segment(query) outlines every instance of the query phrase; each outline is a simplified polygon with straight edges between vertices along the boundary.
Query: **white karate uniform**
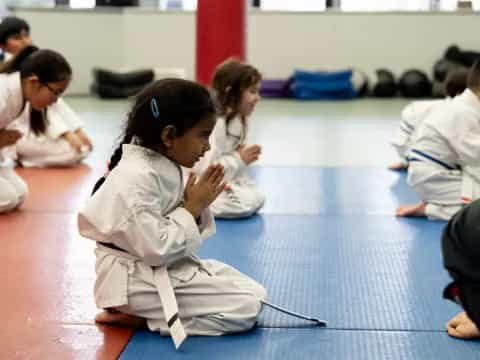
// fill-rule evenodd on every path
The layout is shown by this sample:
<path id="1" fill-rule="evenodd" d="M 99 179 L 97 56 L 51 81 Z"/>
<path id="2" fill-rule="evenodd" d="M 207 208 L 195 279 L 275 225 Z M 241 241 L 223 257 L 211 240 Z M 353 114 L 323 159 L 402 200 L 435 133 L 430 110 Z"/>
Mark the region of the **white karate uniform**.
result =
<path id="1" fill-rule="evenodd" d="M 61 136 L 67 132 L 73 132 L 83 127 L 83 123 L 75 112 L 68 106 L 64 100 L 58 99 L 56 102 L 47 108 L 47 115 L 48 123 L 44 134 L 36 134 L 31 130 L 29 125 L 30 117 L 30 108 L 28 105 L 20 117 L 8 127 L 18 130 L 25 135 L 16 143 L 15 149 L 16 151 L 16 159 L 25 167 L 42 167 L 65 166 L 73 166 L 77 164 L 89 154 L 90 150 L 85 146 L 80 154 Z"/>
<path id="2" fill-rule="evenodd" d="M 407 158 L 414 136 L 415 130 L 419 128 L 423 121 L 438 107 L 451 101 L 451 98 L 448 97 L 444 99 L 414 101 L 410 103 L 402 110 L 400 124 L 394 135 L 391 143 L 397 152 L 403 163 L 408 164 Z"/>
<path id="3" fill-rule="evenodd" d="M 245 129 L 240 117 L 236 117 L 227 124 L 225 119 L 221 117 L 218 119 L 214 129 L 210 137 L 210 142 L 211 148 L 200 162 L 195 166 L 194 171 L 200 173 L 206 170 L 209 165 L 216 163 L 222 164 L 225 170 L 225 179 L 227 183 L 227 187 L 211 205 L 210 209 L 215 217 L 222 218 L 239 218 L 251 216 L 260 210 L 263 206 L 265 202 L 265 197 L 259 190 L 255 182 L 248 174 L 248 167 L 243 161 L 236 150 L 244 142 L 246 135 Z"/>
<path id="4" fill-rule="evenodd" d="M 146 318 L 149 330 L 171 335 L 177 347 L 183 339 L 182 328 L 189 335 L 219 335 L 247 330 L 254 326 L 261 307 L 261 302 L 266 296 L 266 291 L 260 284 L 229 266 L 214 260 L 202 260 L 193 254 L 201 245 L 204 239 L 216 232 L 213 218 L 208 210 L 204 211 L 197 223 L 190 213 L 181 206 L 184 192 L 180 167 L 167 158 L 158 153 L 136 145 L 123 145 L 123 154 L 119 163 L 108 175 L 105 182 L 88 201 L 78 218 L 78 224 L 81 235 L 99 242 L 96 251 L 96 269 L 95 300 L 98 308 L 115 308 L 122 312 Z M 125 251 L 113 249 L 100 243 L 113 245 Z M 175 320 L 177 311 L 180 321 Z"/>
<path id="5" fill-rule="evenodd" d="M 22 204 L 27 194 L 28 190 L 27 184 L 15 173 L 11 159 L 12 147 L 0 148 L 0 213 L 6 212 L 14 209 Z M 12 74 L 0 74 L 0 129 L 4 129 L 12 122 L 16 119 L 21 112 L 24 106 L 24 102 L 21 85 L 20 74 L 17 72 Z"/>
<path id="6" fill-rule="evenodd" d="M 466 89 L 463 93 L 431 113 L 424 121 L 418 130 L 409 155 L 408 183 L 413 186 L 423 201 L 427 203 L 426 214 L 429 218 L 447 220 L 461 208 L 463 203 L 475 200 L 480 193 L 480 183 L 477 169 L 480 165 L 480 100 L 471 90 Z"/>

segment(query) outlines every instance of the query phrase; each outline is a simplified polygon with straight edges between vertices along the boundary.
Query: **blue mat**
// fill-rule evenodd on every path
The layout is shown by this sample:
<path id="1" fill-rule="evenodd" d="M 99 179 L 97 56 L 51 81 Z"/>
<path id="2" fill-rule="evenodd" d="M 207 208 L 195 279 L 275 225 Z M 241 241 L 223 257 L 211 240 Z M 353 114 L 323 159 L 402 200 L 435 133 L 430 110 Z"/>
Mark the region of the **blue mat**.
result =
<path id="1" fill-rule="evenodd" d="M 267 201 L 261 212 L 267 214 L 373 214 L 394 215 L 396 207 L 403 203 L 415 203 L 420 200 L 413 190 L 406 184 L 406 173 L 393 172 L 383 168 L 363 168 L 359 167 L 339 168 L 308 168 L 300 167 L 296 168 L 276 167 L 252 167 L 251 172 L 256 180 L 260 189 L 265 193 Z"/>
<path id="2" fill-rule="evenodd" d="M 230 264 L 261 282 L 268 289 L 270 302 L 328 320 L 328 329 L 309 328 L 303 323 L 267 308 L 262 312 L 257 330 L 236 336 L 190 338 L 180 352 L 176 353 L 170 339 L 149 332 L 137 332 L 123 353 L 122 359 L 146 359 L 178 357 L 193 359 L 297 359 L 319 358 L 350 359 L 448 359 L 459 357 L 463 360 L 478 358 L 480 348 L 478 344 L 450 339 L 443 331 L 445 322 L 461 309 L 442 299 L 441 294 L 449 279 L 441 264 L 440 236 L 444 223 L 417 219 L 399 219 L 389 215 L 400 202 L 414 202 L 418 199 L 405 183 L 405 176 L 382 169 L 351 168 L 347 169 L 283 168 L 255 168 L 254 175 L 267 195 L 267 205 L 262 214 L 243 220 L 217 221 L 217 234 L 205 242 L 199 255 L 204 258 L 214 258 Z"/>
<path id="3" fill-rule="evenodd" d="M 175 351 L 174 347 L 170 339 L 157 334 L 144 331 L 136 333 L 130 343 L 121 356 L 120 360 L 171 359 L 246 360 L 265 359 L 285 360 L 296 359 L 378 360 L 427 360 L 450 359 L 473 360 L 479 358 L 480 350 L 480 342 L 469 342 L 457 340 L 448 337 L 445 333 L 433 332 L 386 332 L 380 331 L 374 332 L 315 330 L 308 331 L 296 329 L 285 330 L 271 329 L 257 329 L 251 332 L 238 335 L 213 338 L 203 337 L 189 337 L 179 351 Z"/>
<path id="4" fill-rule="evenodd" d="M 445 322 L 459 308 L 441 298 L 441 293 L 449 278 L 441 265 L 440 238 L 443 222 L 429 222 L 423 219 L 397 219 L 393 217 L 349 215 L 339 216 L 301 216 L 261 215 L 242 221 L 217 221 L 217 235 L 205 242 L 199 254 L 205 258 L 215 258 L 230 264 L 261 282 L 269 290 L 270 300 L 301 312 L 307 312 L 329 321 L 329 327 L 345 329 L 442 330 Z M 283 315 L 269 310 L 261 318 L 261 323 L 271 326 L 292 325 L 291 320 Z"/>

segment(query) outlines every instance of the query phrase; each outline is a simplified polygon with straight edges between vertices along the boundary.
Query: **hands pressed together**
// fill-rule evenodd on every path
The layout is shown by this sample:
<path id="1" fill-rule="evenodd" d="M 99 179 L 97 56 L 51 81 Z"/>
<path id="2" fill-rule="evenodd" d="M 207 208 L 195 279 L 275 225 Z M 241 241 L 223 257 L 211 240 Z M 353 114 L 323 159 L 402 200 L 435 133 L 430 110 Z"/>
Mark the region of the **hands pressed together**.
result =
<path id="1" fill-rule="evenodd" d="M 210 165 L 204 173 L 199 178 L 194 174 L 190 174 L 186 186 L 184 194 L 184 207 L 192 214 L 194 218 L 198 218 L 203 210 L 211 204 L 223 190 L 225 186 L 224 177 L 224 167 L 220 164 L 216 164 L 214 165 Z"/>

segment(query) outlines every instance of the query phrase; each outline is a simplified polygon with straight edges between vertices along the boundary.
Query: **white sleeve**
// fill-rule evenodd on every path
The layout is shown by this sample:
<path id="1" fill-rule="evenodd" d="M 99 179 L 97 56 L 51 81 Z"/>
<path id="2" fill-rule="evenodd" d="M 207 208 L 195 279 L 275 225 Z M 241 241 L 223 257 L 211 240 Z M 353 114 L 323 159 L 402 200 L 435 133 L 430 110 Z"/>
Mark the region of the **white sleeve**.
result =
<path id="1" fill-rule="evenodd" d="M 210 139 L 212 148 L 210 151 L 208 162 L 210 164 L 215 163 L 219 163 L 223 165 L 225 172 L 225 180 L 229 181 L 235 178 L 240 172 L 244 170 L 247 166 L 240 156 L 238 152 L 235 150 L 228 148 L 227 143 L 227 137 L 225 121 L 221 120 L 216 125 Z"/>
<path id="2" fill-rule="evenodd" d="M 184 257 L 194 253 L 201 245 L 203 239 L 198 226 L 193 217 L 186 209 L 179 207 L 166 216 L 161 215 L 161 209 L 155 209 L 148 206 L 133 208 L 127 218 L 112 227 L 105 227 L 103 223 L 98 223 L 97 219 L 82 212 L 78 216 L 78 225 L 80 234 L 85 237 L 102 242 L 112 243 L 131 254 L 135 255 L 151 266 L 166 266 Z"/>
<path id="3" fill-rule="evenodd" d="M 70 130 L 69 126 L 64 121 L 61 114 L 55 104 L 53 104 L 47 108 L 47 115 L 48 123 L 46 131 L 47 136 L 52 139 L 57 139 Z"/>
<path id="4" fill-rule="evenodd" d="M 83 127 L 84 127 L 84 123 L 81 119 L 67 103 L 61 98 L 56 102 L 57 107 L 60 109 L 64 122 L 70 127 L 71 131 L 75 131 Z"/>
<path id="5" fill-rule="evenodd" d="M 142 259 L 146 263 L 151 266 L 167 266 L 184 257 L 194 253 L 202 245 L 202 237 L 197 224 L 192 215 L 184 207 L 179 207 L 163 217 L 160 209 L 156 210 L 146 206 L 144 207 L 135 209 L 128 220 L 124 223 L 114 232 L 115 238 L 124 237 L 131 247 L 131 252 Z"/>
<path id="6" fill-rule="evenodd" d="M 402 110 L 400 123 L 395 133 L 391 143 L 401 158 L 405 158 L 408 154 L 409 148 L 410 148 L 414 132 L 416 127 L 415 108 L 415 102 L 413 102 L 408 105 Z"/>
<path id="7" fill-rule="evenodd" d="M 199 226 L 191 214 L 184 207 L 178 207 L 169 213 L 164 215 L 158 196 L 158 188 L 154 189 L 155 184 L 151 183 L 153 191 L 143 191 L 135 196 L 135 202 L 131 208 L 125 207 L 129 203 L 119 195 L 111 196 L 110 189 L 115 186 L 106 182 L 90 200 L 91 201 L 78 217 L 79 230 L 81 235 L 94 240 L 102 242 L 113 243 L 122 249 L 142 259 L 147 264 L 151 266 L 167 266 L 184 257 L 193 254 L 201 245 L 204 238 L 210 236 L 214 231 L 214 225 L 212 220 L 208 218 L 208 214 L 202 214 Z"/>
<path id="8" fill-rule="evenodd" d="M 216 230 L 215 221 L 214 223 L 214 218 L 209 208 L 205 208 L 202 212 L 198 222 L 198 226 L 202 239 L 205 239 L 215 234 Z"/>
<path id="9" fill-rule="evenodd" d="M 460 164 L 463 166 L 471 166 L 475 167 L 480 166 L 480 119 L 476 119 L 470 114 L 467 116 L 457 117 L 452 127 L 450 134 L 445 134 L 451 145 L 457 154 L 460 160 Z"/>
<path id="10" fill-rule="evenodd" d="M 58 138 L 65 133 L 71 131 L 75 131 L 82 127 L 83 123 L 78 116 L 61 98 L 57 102 L 48 107 L 47 112 L 47 116 L 49 123 L 47 129 L 47 134 L 50 138 L 54 139 Z"/>
<path id="11" fill-rule="evenodd" d="M 7 104 L 5 99 L 1 98 L 0 99 L 0 129 L 2 129 L 6 128 L 9 124 L 11 122 L 14 120 L 7 117 L 6 112 L 8 111 L 6 111 L 8 104 Z M 1 90 L 0 88 L 0 94 L 1 92 L 2 88 Z"/>
<path id="12" fill-rule="evenodd" d="M 14 129 L 22 133 L 23 136 L 27 135 L 30 129 L 30 107 L 27 105 L 20 115 L 12 122 L 6 127 L 9 129 Z"/>

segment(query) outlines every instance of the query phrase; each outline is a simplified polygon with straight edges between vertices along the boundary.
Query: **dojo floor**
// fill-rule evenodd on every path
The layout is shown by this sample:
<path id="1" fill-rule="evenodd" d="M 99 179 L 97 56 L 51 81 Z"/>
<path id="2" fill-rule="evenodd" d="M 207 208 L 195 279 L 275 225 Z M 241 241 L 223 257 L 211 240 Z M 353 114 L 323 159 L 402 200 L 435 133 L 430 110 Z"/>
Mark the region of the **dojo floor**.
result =
<path id="1" fill-rule="evenodd" d="M 0 231 L 2 244 L 0 313 L 3 324 L 0 330 L 0 359 L 253 359 L 428 359 L 479 359 L 480 343 L 455 340 L 446 335 L 443 324 L 460 309 L 440 298 L 448 277 L 442 267 L 439 237 L 444 223 L 415 219 L 397 219 L 392 214 L 399 203 L 417 201 L 416 195 L 405 184 L 405 174 L 386 171 L 386 165 L 397 158 L 388 144 L 406 100 L 334 102 L 301 102 L 265 100 L 259 104 L 251 125 L 251 141 L 263 145 L 263 157 L 251 171 L 267 197 L 267 204 L 259 215 L 245 220 L 217 222 L 218 234 L 205 243 L 199 255 L 225 261 L 260 281 L 268 289 L 271 302 L 328 320 L 328 328 L 317 328 L 267 309 L 262 314 L 257 328 L 249 333 L 215 338 L 191 337 L 177 353 L 170 340 L 153 333 L 94 325 L 93 320 L 96 310 L 93 300 L 94 264 L 93 243 L 77 236 L 76 212 L 89 195 L 93 183 L 103 173 L 128 105 L 125 101 L 104 101 L 88 98 L 69 98 L 68 102 L 86 121 L 86 129 L 95 142 L 95 151 L 85 164 L 73 169 L 20 169 L 19 173 L 30 185 L 30 195 L 20 211 L 0 216 Z"/>

